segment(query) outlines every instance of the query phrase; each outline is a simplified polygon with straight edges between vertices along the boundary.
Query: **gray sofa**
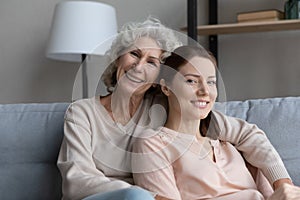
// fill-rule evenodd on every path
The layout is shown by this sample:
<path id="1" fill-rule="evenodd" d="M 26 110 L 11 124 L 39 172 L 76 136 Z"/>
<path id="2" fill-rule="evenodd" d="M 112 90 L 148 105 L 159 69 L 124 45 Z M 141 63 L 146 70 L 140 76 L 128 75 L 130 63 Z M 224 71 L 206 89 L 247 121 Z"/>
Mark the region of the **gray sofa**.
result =
<path id="1" fill-rule="evenodd" d="M 0 200 L 18 200 L 23 199 L 38 200 L 55 200 L 61 198 L 61 178 L 58 170 L 56 166 L 56 161 L 63 136 L 63 119 L 65 111 L 68 107 L 68 103 L 52 103 L 48 104 L 16 104 L 0 105 Z M 296 185 L 300 185 L 300 97 L 288 97 L 284 98 L 259 99 L 244 101 L 236 101 L 216 104 L 216 108 L 230 115 L 244 119 L 252 123 L 255 123 L 266 132 L 269 138 L 282 157 L 285 164 Z"/>

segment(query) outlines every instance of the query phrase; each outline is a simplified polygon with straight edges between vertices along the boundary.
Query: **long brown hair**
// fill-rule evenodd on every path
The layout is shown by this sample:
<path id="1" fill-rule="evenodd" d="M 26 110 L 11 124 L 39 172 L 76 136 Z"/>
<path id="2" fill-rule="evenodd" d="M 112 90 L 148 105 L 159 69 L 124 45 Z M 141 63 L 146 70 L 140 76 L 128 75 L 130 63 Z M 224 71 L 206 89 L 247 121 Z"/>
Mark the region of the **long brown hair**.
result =
<path id="1" fill-rule="evenodd" d="M 183 46 L 179 47 L 173 51 L 169 57 L 167 57 L 164 63 L 161 68 L 161 72 L 159 78 L 160 79 L 164 79 L 166 83 L 171 83 L 174 77 L 181 67 L 186 64 L 193 58 L 197 56 L 198 57 L 206 58 L 210 60 L 214 65 L 217 69 L 217 63 L 215 57 L 209 52 L 206 49 L 199 45 L 200 46 Z M 208 130 L 211 119 L 211 111 L 206 118 L 201 120 L 200 127 L 200 133 L 205 137 Z"/>

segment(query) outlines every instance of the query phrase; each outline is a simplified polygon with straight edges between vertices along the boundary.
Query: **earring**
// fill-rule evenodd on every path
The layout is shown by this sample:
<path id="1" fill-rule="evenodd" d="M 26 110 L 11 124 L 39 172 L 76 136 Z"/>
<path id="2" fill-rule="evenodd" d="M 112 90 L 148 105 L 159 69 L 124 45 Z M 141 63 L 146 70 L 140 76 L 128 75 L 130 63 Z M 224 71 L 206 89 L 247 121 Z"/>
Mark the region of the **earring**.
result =
<path id="1" fill-rule="evenodd" d="M 165 86 L 162 87 L 162 92 L 167 96 L 171 95 L 170 94 L 169 89 Z"/>
<path id="2" fill-rule="evenodd" d="M 115 88 L 116 87 L 111 86 L 107 88 L 107 91 L 111 93 L 114 92 Z"/>

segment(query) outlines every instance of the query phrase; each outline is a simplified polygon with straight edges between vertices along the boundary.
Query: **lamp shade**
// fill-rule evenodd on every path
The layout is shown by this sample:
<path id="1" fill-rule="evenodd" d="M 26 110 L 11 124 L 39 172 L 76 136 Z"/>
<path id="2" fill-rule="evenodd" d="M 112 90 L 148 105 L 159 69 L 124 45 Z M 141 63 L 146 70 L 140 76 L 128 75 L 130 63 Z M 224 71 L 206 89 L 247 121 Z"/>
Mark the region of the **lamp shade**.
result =
<path id="1" fill-rule="evenodd" d="M 65 1 L 57 4 L 55 8 L 50 35 L 47 47 L 46 54 L 47 57 L 53 59 L 66 61 L 81 62 L 82 60 L 81 54 L 96 55 L 103 55 L 107 49 L 104 44 L 103 49 L 98 47 L 117 33 L 117 25 L 115 9 L 109 5 L 97 2 L 87 1 Z"/>

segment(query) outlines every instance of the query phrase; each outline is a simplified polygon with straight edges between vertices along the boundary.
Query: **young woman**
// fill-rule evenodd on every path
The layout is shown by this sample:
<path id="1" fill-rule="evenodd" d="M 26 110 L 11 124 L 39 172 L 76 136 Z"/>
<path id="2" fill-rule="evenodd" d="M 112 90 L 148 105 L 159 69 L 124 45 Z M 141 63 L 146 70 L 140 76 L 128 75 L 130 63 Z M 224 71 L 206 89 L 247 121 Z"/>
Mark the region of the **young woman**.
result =
<path id="1" fill-rule="evenodd" d="M 168 99 L 168 116 L 165 125 L 156 129 L 148 129 L 134 145 L 135 154 L 132 158 L 133 176 L 136 184 L 158 195 L 157 199 L 193 200 L 204 199 L 223 199 L 263 200 L 273 192 L 271 186 L 266 183 L 263 189 L 264 195 L 260 192 L 241 155 L 233 145 L 221 138 L 225 135 L 237 134 L 237 129 L 241 133 L 257 128 L 241 120 L 226 116 L 216 111 L 212 111 L 217 96 L 216 79 L 216 63 L 212 56 L 202 47 L 183 46 L 176 49 L 166 60 L 165 65 L 161 72 L 161 90 Z M 268 155 L 272 156 L 277 152 L 271 152 L 267 149 L 261 148 L 254 151 L 260 151 L 262 155 Z M 267 159 L 271 166 L 277 166 L 277 161 Z M 261 161 L 253 160 L 252 165 L 259 166 Z M 284 177 L 285 173 L 279 175 Z M 252 142 L 261 142 L 257 140 Z"/>

